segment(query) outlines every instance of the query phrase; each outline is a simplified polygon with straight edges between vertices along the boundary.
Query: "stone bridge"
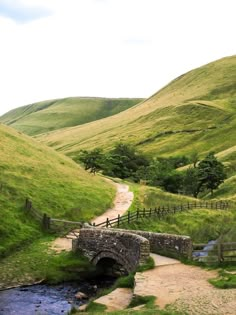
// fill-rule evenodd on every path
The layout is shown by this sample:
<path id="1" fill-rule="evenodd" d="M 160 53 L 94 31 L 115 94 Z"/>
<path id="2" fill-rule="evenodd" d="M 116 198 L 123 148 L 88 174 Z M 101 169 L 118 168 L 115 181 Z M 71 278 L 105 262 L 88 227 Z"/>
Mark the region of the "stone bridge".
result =
<path id="1" fill-rule="evenodd" d="M 73 252 L 74 251 L 80 250 L 94 265 L 106 267 L 113 267 L 119 269 L 123 269 L 124 273 L 128 273 L 136 270 L 137 267 L 145 263 L 149 257 L 151 252 L 177 258 L 185 257 L 187 258 L 191 256 L 192 250 L 192 242 L 190 237 L 177 235 L 156 233 L 141 231 L 114 229 L 88 227 L 80 229 L 80 234 L 78 238 L 73 240 L 72 245 Z"/>

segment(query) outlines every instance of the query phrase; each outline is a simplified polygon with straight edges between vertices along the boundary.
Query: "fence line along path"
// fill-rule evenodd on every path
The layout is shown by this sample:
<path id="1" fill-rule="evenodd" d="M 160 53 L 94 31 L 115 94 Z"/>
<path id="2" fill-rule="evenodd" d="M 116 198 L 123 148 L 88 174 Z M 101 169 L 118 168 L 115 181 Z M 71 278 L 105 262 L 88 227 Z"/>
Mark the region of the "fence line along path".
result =
<path id="1" fill-rule="evenodd" d="M 111 219 L 118 216 L 118 215 L 122 216 L 128 209 L 132 203 L 134 197 L 133 192 L 129 192 L 129 186 L 124 184 L 116 183 L 115 183 L 111 181 L 116 187 L 117 191 L 116 196 L 113 203 L 113 207 L 100 216 L 99 216 L 92 220 L 96 224 L 98 224 L 106 220 L 108 216 L 110 220 Z M 72 249 L 72 240 L 73 236 L 78 236 L 79 231 L 75 229 L 76 230 L 74 230 L 64 237 L 60 237 L 55 240 L 52 244 L 52 248 L 58 252 L 60 252 L 64 250 L 69 251 Z"/>
<path id="2" fill-rule="evenodd" d="M 178 205 L 164 206 L 160 206 L 155 208 L 145 209 L 138 209 L 133 212 L 129 212 L 123 216 L 119 214 L 115 217 L 112 218 L 106 217 L 106 212 L 103 216 L 105 220 L 99 222 L 99 223 L 93 221 L 93 225 L 99 227 L 111 227 L 115 226 L 119 227 L 124 223 L 129 224 L 141 218 L 156 217 L 160 219 L 168 215 L 183 211 L 197 209 L 197 208 L 201 209 L 201 208 L 221 210 L 227 210 L 229 207 L 229 201 L 220 201 L 214 202 L 202 201 L 189 203 Z"/>

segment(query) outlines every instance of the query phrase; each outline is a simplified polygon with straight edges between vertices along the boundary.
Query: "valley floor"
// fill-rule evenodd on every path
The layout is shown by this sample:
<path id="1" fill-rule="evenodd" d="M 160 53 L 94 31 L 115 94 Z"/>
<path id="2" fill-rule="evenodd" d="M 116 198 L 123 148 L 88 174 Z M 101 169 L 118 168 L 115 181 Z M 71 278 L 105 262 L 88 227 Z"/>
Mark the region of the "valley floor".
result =
<path id="1" fill-rule="evenodd" d="M 236 315 L 236 289 L 217 289 L 207 281 L 212 278 L 218 277 L 218 270 L 208 270 L 198 267 L 183 264 L 176 260 L 152 254 L 155 264 L 155 268 L 141 273 L 139 271 L 135 276 L 135 287 L 133 290 L 129 289 L 115 291 L 106 296 L 99 298 L 96 302 L 107 306 L 108 310 L 121 309 L 126 308 L 129 304 L 133 294 L 141 296 L 156 296 L 156 306 L 171 312 L 177 310 L 180 314 L 197 315 Z M 129 191 L 129 185 L 115 183 L 117 191 L 113 209 L 109 209 L 101 216 L 96 218 L 91 222 L 99 223 L 105 221 L 107 217 L 112 218 L 125 213 L 132 203 L 133 197 L 133 193 Z M 59 238 L 53 242 L 53 248 L 58 250 L 59 252 L 64 250 L 71 251 L 71 239 Z M 3 267 L 2 275 L 9 277 Z M 118 308 L 113 308 L 115 304 Z M 21 282 L 18 279 L 18 284 Z M 9 272 L 11 266 L 8 269 Z"/>

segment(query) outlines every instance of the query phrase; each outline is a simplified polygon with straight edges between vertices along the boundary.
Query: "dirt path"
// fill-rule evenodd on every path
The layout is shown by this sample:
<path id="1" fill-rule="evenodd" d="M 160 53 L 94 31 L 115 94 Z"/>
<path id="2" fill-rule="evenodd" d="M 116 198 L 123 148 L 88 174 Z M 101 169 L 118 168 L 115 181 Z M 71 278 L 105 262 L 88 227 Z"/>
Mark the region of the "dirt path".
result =
<path id="1" fill-rule="evenodd" d="M 116 183 L 108 179 L 105 179 L 115 185 L 117 190 L 116 196 L 113 202 L 114 206 L 101 215 L 91 220 L 94 223 L 98 224 L 104 221 L 108 218 L 110 219 L 114 218 L 118 216 L 118 214 L 122 215 L 127 211 L 131 204 L 133 200 L 133 192 L 129 192 L 129 186 L 124 184 Z M 71 233 L 65 237 L 61 238 L 57 238 L 52 244 L 52 249 L 53 249 L 58 252 L 65 251 L 70 251 L 72 247 L 72 240 L 73 236 Z M 78 233 L 80 232 L 78 231 L 74 231 Z"/>
<path id="2" fill-rule="evenodd" d="M 115 218 L 119 215 L 118 214 L 122 215 L 128 210 L 132 203 L 134 197 L 133 192 L 129 192 L 129 186 L 125 184 L 116 183 L 112 182 L 116 187 L 117 191 L 116 196 L 113 203 L 114 204 L 113 208 L 109 209 L 103 214 L 99 216 L 93 220 L 91 221 L 97 224 L 106 221 L 107 218 L 111 219 Z"/>
<path id="3" fill-rule="evenodd" d="M 106 311 L 111 311 L 122 310 L 126 308 L 130 303 L 132 299 L 133 295 L 132 289 L 124 288 L 118 288 L 116 289 L 110 293 L 95 300 L 94 302 L 105 305 L 107 307 Z"/>
<path id="4" fill-rule="evenodd" d="M 160 308 L 164 308 L 169 303 L 168 309 L 186 313 L 190 315 L 236 315 L 236 289 L 230 289 L 224 290 L 213 287 L 207 280 L 218 276 L 217 271 L 208 271 L 195 266 L 185 265 L 176 260 L 153 254 L 151 254 L 155 262 L 156 268 L 142 273 L 136 273 L 135 280 L 136 284 L 133 294 L 143 296 L 152 295 L 157 297 L 156 303 Z M 97 224 L 106 220 L 107 217 L 111 219 L 125 213 L 131 204 L 133 199 L 133 193 L 129 191 L 129 186 L 122 184 L 114 183 L 117 188 L 117 192 L 113 208 L 109 209 L 102 215 L 91 221 Z M 123 309 L 129 304 L 132 294 L 130 290 L 121 290 L 117 290 L 108 295 L 101 298 L 95 302 L 105 304 L 109 310 L 119 309 Z M 67 250 L 71 250 L 72 240 L 65 238 L 57 238 L 53 244 L 53 248 L 58 251 Z"/>
<path id="5" fill-rule="evenodd" d="M 218 274 L 217 271 L 210 271 L 194 266 L 185 265 L 175 260 L 161 256 L 155 255 L 155 260 L 158 266 L 151 270 L 141 273 L 136 273 L 135 279 L 136 285 L 134 290 L 134 294 L 143 296 L 152 295 L 157 297 L 156 303 L 160 308 L 164 308 L 167 304 L 171 304 L 168 308 L 172 310 L 177 310 L 181 312 L 186 312 L 191 315 L 236 315 L 236 289 L 230 289 L 224 290 L 213 287 L 207 280 L 211 278 L 215 278 Z"/>

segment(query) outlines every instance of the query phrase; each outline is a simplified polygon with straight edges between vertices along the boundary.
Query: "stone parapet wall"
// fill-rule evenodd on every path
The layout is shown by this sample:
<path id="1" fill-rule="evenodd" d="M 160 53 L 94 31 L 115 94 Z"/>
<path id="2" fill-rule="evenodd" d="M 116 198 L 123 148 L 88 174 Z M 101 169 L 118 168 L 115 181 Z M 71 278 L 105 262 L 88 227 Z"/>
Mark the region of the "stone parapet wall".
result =
<path id="1" fill-rule="evenodd" d="M 170 234 L 162 233 L 157 233 L 144 231 L 134 230 L 130 230 L 127 232 L 132 233 L 141 236 L 145 238 L 149 241 L 150 245 L 150 251 L 157 254 L 163 254 L 167 256 L 176 257 L 180 258 L 183 257 L 187 258 L 191 258 L 192 252 L 192 241 L 190 237 L 188 236 Z M 125 232 L 126 230 L 119 229 L 115 229 L 115 231 L 121 231 Z"/>
<path id="2" fill-rule="evenodd" d="M 134 271 L 137 267 L 137 266 L 146 262 L 150 254 L 150 247 L 149 240 L 141 235 L 134 233 L 130 233 L 126 230 L 103 229 L 93 228 L 82 228 L 80 231 L 80 235 L 78 239 L 73 240 L 72 247 L 74 251 L 79 250 L 86 256 L 95 264 L 102 258 L 112 258 L 120 264 L 125 267 L 128 272 Z"/>

